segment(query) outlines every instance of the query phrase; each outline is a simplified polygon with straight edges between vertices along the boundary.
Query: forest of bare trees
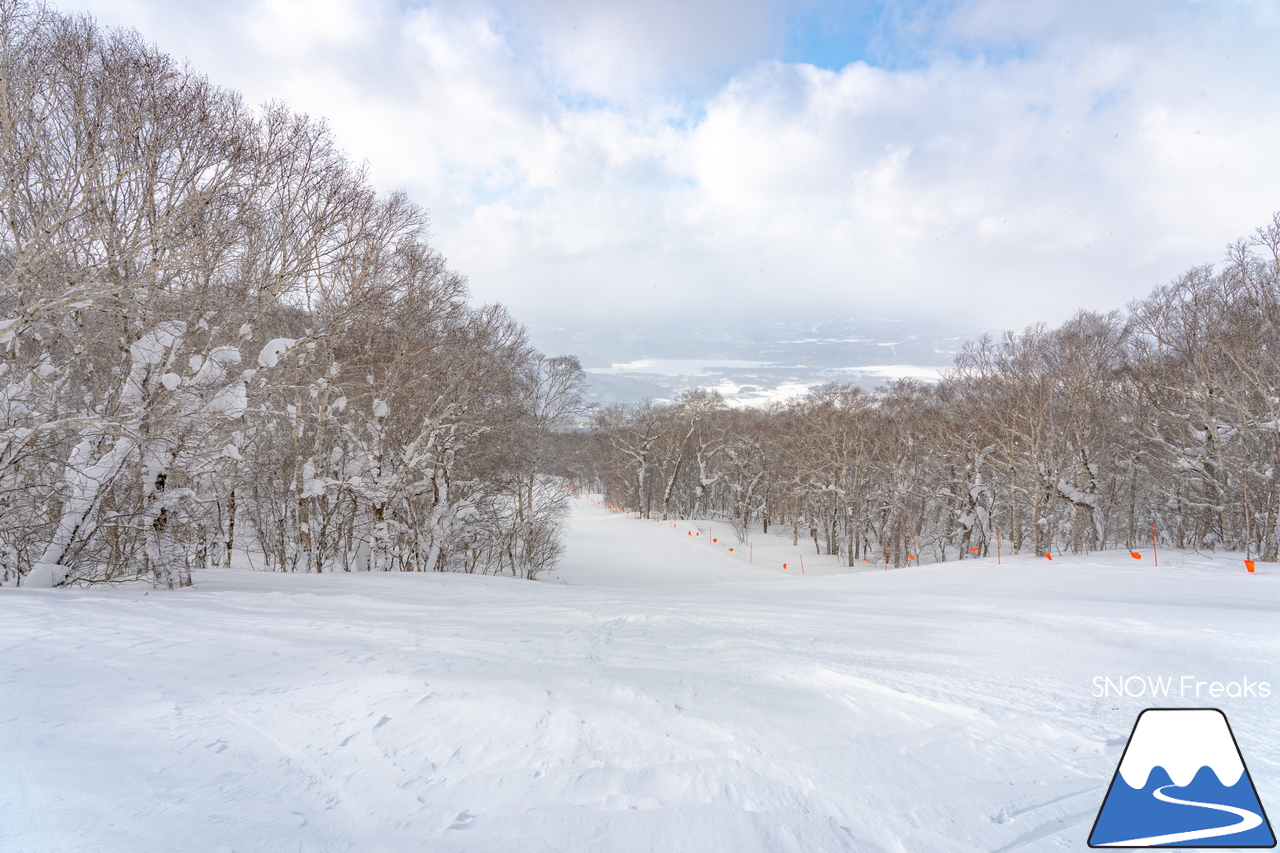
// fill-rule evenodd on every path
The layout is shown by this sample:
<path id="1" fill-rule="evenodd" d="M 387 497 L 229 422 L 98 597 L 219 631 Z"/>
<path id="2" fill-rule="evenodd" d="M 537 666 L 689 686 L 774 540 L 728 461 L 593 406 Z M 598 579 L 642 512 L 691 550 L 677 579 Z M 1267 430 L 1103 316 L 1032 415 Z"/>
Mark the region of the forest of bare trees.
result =
<path id="1" fill-rule="evenodd" d="M 32 2 L 0 3 L 0 584 L 93 583 L 140 579 L 171 587 L 190 583 L 191 570 L 248 555 L 262 568 L 289 571 L 464 571 L 534 577 L 556 562 L 571 482 L 648 516 L 725 518 L 742 539 L 773 527 L 848 561 L 938 561 L 991 554 L 1137 548 L 1155 538 L 1173 548 L 1232 549 L 1274 561 L 1280 548 L 1280 218 L 1233 246 L 1221 266 L 1196 268 L 1119 314 L 1080 313 L 1055 330 L 1040 325 L 969 344 L 937 385 L 905 380 L 874 392 L 836 383 L 767 410 L 730 408 L 712 391 L 690 390 L 672 404 L 615 405 L 596 410 L 588 427 L 567 428 L 583 414 L 581 368 L 573 357 L 547 358 L 501 306 L 472 307 L 464 282 L 428 244 L 425 213 L 400 194 L 380 194 L 338 149 L 325 125 L 276 103 L 254 110 L 127 30 L 107 30 Z"/>
<path id="2" fill-rule="evenodd" d="M 547 435 L 580 410 L 581 372 L 575 359 L 546 359 L 529 346 L 523 329 L 500 306 L 470 307 L 464 282 L 427 243 L 425 213 L 401 195 L 380 195 L 338 149 L 324 124 L 275 104 L 254 110 L 128 31 L 101 29 L 88 18 L 63 16 L 39 4 L 3 0 L 0 4 L 0 529 L 0 583 L 59 584 L 144 579 L 168 587 L 188 584 L 192 567 L 226 565 L 234 552 L 258 555 L 258 567 L 289 571 L 448 570 L 534 576 L 556 560 L 567 491 L 543 471 Z"/>
<path id="3" fill-rule="evenodd" d="M 872 392 L 835 382 L 789 403 L 762 410 L 728 409 L 713 391 L 688 391 L 672 405 L 615 406 L 597 412 L 592 430 L 574 439 L 564 451 L 564 469 L 581 487 L 602 490 L 610 503 L 653 517 L 724 518 L 744 540 L 752 530 L 783 532 L 854 564 L 864 559 L 898 566 L 992 554 L 1076 552 L 1160 544 L 1176 548 L 1237 550 L 1273 562 L 1280 547 L 1280 222 L 1279 213 L 1270 224 L 1232 246 L 1220 268 L 1195 268 L 1131 306 L 1125 314 L 1080 312 L 1056 330 L 1041 325 L 969 344 L 937 385 L 905 380 Z"/>

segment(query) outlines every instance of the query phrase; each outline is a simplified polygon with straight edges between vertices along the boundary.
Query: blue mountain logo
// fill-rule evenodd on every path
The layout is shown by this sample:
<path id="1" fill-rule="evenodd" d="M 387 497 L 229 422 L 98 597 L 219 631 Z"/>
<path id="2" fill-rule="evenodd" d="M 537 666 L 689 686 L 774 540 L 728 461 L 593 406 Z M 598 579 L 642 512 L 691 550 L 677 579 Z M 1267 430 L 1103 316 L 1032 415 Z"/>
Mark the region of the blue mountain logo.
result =
<path id="1" fill-rule="evenodd" d="M 1089 847 L 1130 848 L 1156 847 L 1239 848 L 1275 848 L 1275 838 L 1225 715 L 1219 709 L 1147 709 L 1140 713 L 1089 838 Z"/>

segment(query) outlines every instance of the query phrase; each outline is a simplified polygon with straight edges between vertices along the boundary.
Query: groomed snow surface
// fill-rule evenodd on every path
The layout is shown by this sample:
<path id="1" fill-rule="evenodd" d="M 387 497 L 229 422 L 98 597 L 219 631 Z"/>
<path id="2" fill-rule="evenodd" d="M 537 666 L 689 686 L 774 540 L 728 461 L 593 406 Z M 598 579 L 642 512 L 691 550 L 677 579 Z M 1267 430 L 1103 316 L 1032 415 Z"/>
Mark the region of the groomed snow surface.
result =
<path id="1" fill-rule="evenodd" d="M 546 581 L 436 574 L 280 575 L 238 570 L 204 571 L 187 591 L 0 589 L 0 849 L 8 853 L 198 851 L 885 851 L 1081 851 L 1136 717 L 1144 706 L 1220 706 L 1228 716 L 1264 806 L 1280 813 L 1280 574 L 1246 574 L 1238 558 L 1162 553 L 1160 566 L 1122 554 L 993 559 L 854 574 L 808 549 L 805 576 L 765 561 L 798 553 L 788 539 L 755 535 L 755 564 L 708 541 L 717 530 L 639 520 L 578 500 L 565 561 Z M 1096 697 L 1095 676 L 1270 682 L 1271 698 L 1206 698 Z"/>

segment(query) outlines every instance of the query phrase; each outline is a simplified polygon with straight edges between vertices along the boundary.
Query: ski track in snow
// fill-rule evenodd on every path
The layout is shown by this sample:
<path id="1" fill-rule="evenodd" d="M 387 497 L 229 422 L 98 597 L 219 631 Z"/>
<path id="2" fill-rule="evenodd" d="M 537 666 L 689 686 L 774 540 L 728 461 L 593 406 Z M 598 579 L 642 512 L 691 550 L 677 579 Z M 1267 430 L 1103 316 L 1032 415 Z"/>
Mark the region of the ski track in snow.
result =
<path id="1" fill-rule="evenodd" d="M 235 570 L 200 571 L 193 590 L 0 590 L 0 849 L 7 853 L 183 851 L 854 851 L 1081 851 L 1136 714 L 1148 705 L 1221 706 L 1231 719 L 1264 805 L 1280 796 L 1280 739 L 1275 699 L 1093 698 L 1093 676 L 1141 674 L 1269 681 L 1280 691 L 1280 574 L 1244 575 L 1237 561 L 1170 553 L 1158 569 L 1115 554 L 1042 560 L 1020 557 L 848 574 L 833 557 L 806 556 L 808 575 L 753 564 L 677 527 L 615 515 L 579 500 L 563 564 L 543 582 L 455 575 L 278 575 Z M 755 535 L 756 556 L 783 561 L 797 553 L 788 540 Z"/>

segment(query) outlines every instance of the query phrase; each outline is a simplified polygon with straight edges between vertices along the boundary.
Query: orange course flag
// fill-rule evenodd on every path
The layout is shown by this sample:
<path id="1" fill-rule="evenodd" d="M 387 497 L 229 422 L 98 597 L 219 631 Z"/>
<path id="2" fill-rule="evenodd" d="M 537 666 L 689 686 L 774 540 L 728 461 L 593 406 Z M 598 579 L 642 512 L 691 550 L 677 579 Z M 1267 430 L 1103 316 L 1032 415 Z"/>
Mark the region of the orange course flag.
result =
<path id="1" fill-rule="evenodd" d="M 728 551 L 732 552 L 734 550 L 731 546 L 729 549 L 728 547 Z"/>
<path id="2" fill-rule="evenodd" d="M 783 563 L 782 566 L 785 569 L 783 570 L 787 569 L 787 564 L 785 563 Z"/>
<path id="3" fill-rule="evenodd" d="M 1044 557 L 1052 561 L 1052 557 L 1050 553 L 1046 553 L 1045 552 Z"/>
<path id="4" fill-rule="evenodd" d="M 1248 572 L 1253 573 L 1255 572 L 1255 560 L 1245 560 L 1244 562 L 1246 566 Z"/>
<path id="5" fill-rule="evenodd" d="M 970 549 L 971 552 L 975 552 L 979 550 L 980 550 L 980 546 L 975 546 Z"/>
<path id="6" fill-rule="evenodd" d="M 1142 559 L 1142 555 L 1138 552 L 1134 551 L 1130 553 L 1131 557 L 1135 559 Z"/>

